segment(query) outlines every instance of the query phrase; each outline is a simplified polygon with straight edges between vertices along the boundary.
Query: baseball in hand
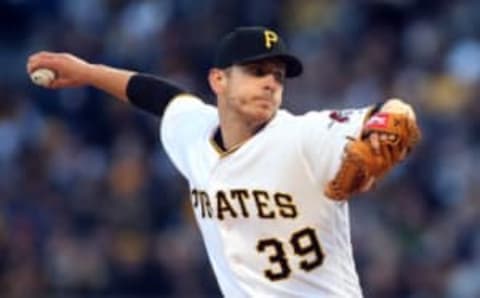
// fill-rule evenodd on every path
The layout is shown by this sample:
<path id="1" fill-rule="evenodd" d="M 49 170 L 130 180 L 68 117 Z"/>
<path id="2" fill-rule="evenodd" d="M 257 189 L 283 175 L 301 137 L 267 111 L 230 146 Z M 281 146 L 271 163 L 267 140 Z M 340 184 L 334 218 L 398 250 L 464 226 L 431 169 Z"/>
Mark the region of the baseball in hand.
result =
<path id="1" fill-rule="evenodd" d="M 30 74 L 30 77 L 33 83 L 37 85 L 45 87 L 49 86 L 51 82 L 55 79 L 55 75 L 54 71 L 51 70 L 46 68 L 41 68 L 36 70 Z"/>

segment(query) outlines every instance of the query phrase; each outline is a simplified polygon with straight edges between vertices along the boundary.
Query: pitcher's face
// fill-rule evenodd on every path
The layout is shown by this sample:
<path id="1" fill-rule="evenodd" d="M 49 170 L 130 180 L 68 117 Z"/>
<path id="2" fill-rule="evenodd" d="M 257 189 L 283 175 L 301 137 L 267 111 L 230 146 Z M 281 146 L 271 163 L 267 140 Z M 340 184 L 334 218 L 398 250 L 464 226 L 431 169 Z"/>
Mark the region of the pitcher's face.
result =
<path id="1" fill-rule="evenodd" d="M 283 62 L 275 59 L 268 59 L 240 65 L 235 65 L 225 70 L 220 70 L 225 74 L 224 83 L 217 94 L 218 99 L 223 102 L 219 104 L 219 108 L 228 109 L 237 114 L 243 119 L 248 122 L 261 124 L 266 122 L 272 118 L 281 104 L 282 100 L 285 77 L 285 66 Z"/>

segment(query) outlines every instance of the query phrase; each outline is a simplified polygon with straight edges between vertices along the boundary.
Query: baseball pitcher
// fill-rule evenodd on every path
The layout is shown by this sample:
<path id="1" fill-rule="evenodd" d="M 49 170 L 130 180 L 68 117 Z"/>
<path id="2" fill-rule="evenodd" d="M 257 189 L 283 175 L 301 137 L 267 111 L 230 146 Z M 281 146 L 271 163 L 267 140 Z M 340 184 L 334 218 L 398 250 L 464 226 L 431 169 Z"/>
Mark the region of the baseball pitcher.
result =
<path id="1" fill-rule="evenodd" d="M 363 297 L 352 253 L 348 201 L 356 193 L 367 191 L 394 166 L 403 160 L 419 141 L 420 135 L 412 108 L 401 100 L 393 99 L 370 107 L 339 111 L 314 111 L 298 116 L 280 108 L 286 79 L 299 76 L 303 69 L 300 60 L 287 52 L 284 42 L 273 30 L 261 27 L 242 27 L 231 32 L 220 41 L 208 81 L 217 99 L 216 106 L 209 105 L 193 94 L 159 77 L 89 63 L 69 54 L 42 52 L 31 55 L 26 69 L 33 75 L 37 70 L 48 69 L 52 79 L 39 79 L 47 89 L 89 85 L 105 91 L 120 99 L 161 117 L 160 136 L 166 151 L 178 169 L 189 182 L 192 206 L 205 243 L 210 261 L 223 294 L 227 297 Z"/>

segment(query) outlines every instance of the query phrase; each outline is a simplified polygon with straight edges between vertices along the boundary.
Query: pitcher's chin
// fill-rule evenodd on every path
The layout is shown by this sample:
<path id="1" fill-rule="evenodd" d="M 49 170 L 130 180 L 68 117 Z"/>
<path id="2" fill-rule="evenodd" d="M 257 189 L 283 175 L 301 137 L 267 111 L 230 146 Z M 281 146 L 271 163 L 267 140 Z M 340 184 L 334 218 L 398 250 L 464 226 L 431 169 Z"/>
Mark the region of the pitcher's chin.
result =
<path id="1" fill-rule="evenodd" d="M 272 119 L 274 115 L 276 110 L 268 109 L 256 109 L 255 111 L 251 111 L 248 115 L 248 121 L 251 123 L 255 123 L 255 125 L 262 125 Z"/>

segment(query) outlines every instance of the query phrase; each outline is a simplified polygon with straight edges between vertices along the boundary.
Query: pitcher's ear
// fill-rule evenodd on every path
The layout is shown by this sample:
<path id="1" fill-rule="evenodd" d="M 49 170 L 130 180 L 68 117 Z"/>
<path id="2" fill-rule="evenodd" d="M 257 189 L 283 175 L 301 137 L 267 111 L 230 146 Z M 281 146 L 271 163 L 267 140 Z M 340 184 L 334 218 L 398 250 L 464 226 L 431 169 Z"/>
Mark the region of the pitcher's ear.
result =
<path id="1" fill-rule="evenodd" d="M 227 80 L 226 71 L 218 68 L 211 68 L 209 72 L 208 78 L 209 84 L 214 93 L 217 94 L 224 92 L 222 91 L 226 88 Z"/>

